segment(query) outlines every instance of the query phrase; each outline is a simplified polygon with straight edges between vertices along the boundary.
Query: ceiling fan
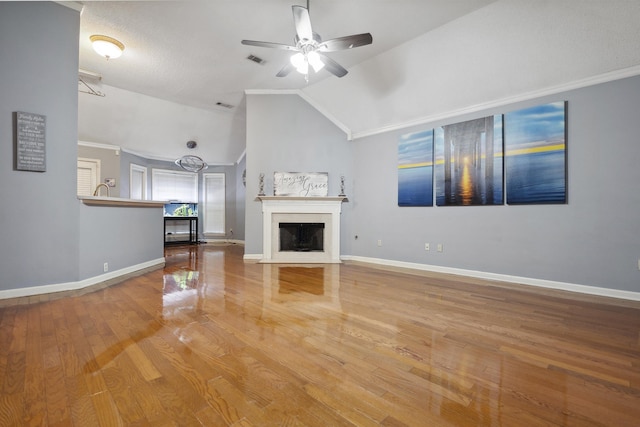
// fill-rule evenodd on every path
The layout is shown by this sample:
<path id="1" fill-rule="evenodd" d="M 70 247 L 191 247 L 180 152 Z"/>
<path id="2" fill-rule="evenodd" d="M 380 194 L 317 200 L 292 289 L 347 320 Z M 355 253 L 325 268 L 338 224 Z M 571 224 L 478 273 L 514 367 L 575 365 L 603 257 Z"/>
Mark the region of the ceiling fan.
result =
<path id="1" fill-rule="evenodd" d="M 372 43 L 372 37 L 370 33 L 365 33 L 341 37 L 323 41 L 317 33 L 313 32 L 309 14 L 309 0 L 306 7 L 296 5 L 292 6 L 296 34 L 294 39 L 295 45 L 290 45 L 268 42 L 248 40 L 242 40 L 241 44 L 254 46 L 287 50 L 296 52 L 290 59 L 290 61 L 276 74 L 277 78 L 286 76 L 295 69 L 306 77 L 304 79 L 308 81 L 309 64 L 316 73 L 325 68 L 337 77 L 342 77 L 349 72 L 334 60 L 325 55 L 325 53 L 354 48 Z"/>

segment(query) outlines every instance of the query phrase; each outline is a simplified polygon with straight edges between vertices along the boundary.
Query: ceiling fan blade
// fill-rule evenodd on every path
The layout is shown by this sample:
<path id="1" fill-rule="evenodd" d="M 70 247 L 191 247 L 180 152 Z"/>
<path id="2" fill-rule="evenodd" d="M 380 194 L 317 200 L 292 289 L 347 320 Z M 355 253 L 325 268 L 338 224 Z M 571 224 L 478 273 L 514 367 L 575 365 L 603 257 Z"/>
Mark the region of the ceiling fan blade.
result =
<path id="1" fill-rule="evenodd" d="M 240 42 L 244 45 L 256 46 L 260 47 L 271 48 L 286 50 L 290 50 L 297 51 L 298 49 L 294 46 L 284 44 L 268 42 L 248 40 L 243 40 Z"/>
<path id="2" fill-rule="evenodd" d="M 328 40 L 323 42 L 319 45 L 318 50 L 322 52 L 329 52 L 343 50 L 368 45 L 372 43 L 372 37 L 370 33 L 363 33 L 361 34 L 341 37 Z"/>
<path id="3" fill-rule="evenodd" d="M 335 61 L 327 56 L 319 53 L 318 54 L 322 61 L 325 65 L 325 69 L 333 74 L 338 77 L 342 77 L 349 72 L 343 67 Z"/>
<path id="4" fill-rule="evenodd" d="M 289 61 L 276 75 L 276 77 L 283 77 L 287 76 L 290 72 L 294 70 L 295 68 Z"/>
<path id="5" fill-rule="evenodd" d="M 302 6 L 294 5 L 292 7 L 296 32 L 299 40 L 313 40 L 313 33 L 310 19 L 308 9 Z"/>

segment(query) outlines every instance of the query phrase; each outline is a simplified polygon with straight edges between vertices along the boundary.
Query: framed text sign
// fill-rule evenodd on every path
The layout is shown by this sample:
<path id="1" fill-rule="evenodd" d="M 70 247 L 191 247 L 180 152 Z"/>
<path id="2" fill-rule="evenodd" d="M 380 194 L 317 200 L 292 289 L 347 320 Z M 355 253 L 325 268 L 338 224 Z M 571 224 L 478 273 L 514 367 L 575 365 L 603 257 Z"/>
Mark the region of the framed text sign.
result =
<path id="1" fill-rule="evenodd" d="M 328 172 L 318 173 L 280 172 L 274 172 L 274 196 L 318 197 L 324 197 L 328 196 Z"/>
<path id="2" fill-rule="evenodd" d="M 16 170 L 43 172 L 46 171 L 46 116 L 32 113 L 20 112 L 14 112 L 15 163 Z"/>

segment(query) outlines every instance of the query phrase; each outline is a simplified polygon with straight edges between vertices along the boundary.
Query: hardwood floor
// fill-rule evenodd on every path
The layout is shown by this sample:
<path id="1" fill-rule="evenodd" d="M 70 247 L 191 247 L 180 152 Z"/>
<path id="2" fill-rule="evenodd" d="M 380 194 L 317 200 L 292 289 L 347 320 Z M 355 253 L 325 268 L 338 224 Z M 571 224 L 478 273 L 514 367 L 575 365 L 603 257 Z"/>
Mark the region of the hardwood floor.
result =
<path id="1" fill-rule="evenodd" d="M 48 301 L 0 308 L 0 426 L 464 426 L 640 426 L 640 304 L 559 293 L 555 295 L 451 276 L 384 271 L 356 265 L 287 265 L 242 263 L 242 245 L 167 248 L 166 267 L 89 294 Z"/>

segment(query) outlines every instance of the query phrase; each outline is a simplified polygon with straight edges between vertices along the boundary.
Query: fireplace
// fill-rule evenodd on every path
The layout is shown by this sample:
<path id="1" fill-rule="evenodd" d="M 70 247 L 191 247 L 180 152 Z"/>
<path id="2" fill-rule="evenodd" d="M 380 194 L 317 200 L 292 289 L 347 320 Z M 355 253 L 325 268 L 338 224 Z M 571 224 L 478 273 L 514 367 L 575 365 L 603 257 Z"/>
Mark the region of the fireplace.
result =
<path id="1" fill-rule="evenodd" d="M 299 223 L 281 222 L 279 225 L 279 251 L 323 251 L 324 245 L 324 233 L 325 223 Z"/>
<path id="2" fill-rule="evenodd" d="M 260 196 L 263 210 L 263 252 L 261 262 L 274 263 L 340 263 L 340 217 L 341 207 L 344 197 L 303 197 L 281 196 Z"/>

